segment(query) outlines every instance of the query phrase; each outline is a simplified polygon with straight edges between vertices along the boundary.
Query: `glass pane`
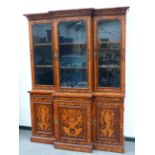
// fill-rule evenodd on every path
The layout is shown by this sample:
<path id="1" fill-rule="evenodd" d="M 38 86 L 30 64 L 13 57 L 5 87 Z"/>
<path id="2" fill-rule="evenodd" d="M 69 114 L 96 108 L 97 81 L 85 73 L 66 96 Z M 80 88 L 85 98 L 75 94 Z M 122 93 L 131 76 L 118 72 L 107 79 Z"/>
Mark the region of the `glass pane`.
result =
<path id="1" fill-rule="evenodd" d="M 60 83 L 61 87 L 73 87 L 77 88 L 82 87 L 87 87 L 87 70 L 86 53 L 87 49 L 86 44 L 86 25 L 85 21 L 68 21 L 66 22 L 61 22 L 59 25 L 59 48 L 60 68 Z"/>
<path id="2" fill-rule="evenodd" d="M 49 24 L 34 24 L 32 28 L 33 38 L 34 56 L 34 60 L 35 80 L 36 84 L 41 85 L 53 85 L 53 59 L 52 42 L 51 25 Z"/>
<path id="3" fill-rule="evenodd" d="M 51 75 L 53 75 L 53 70 L 49 67 L 50 68 L 44 67 L 35 67 L 35 72 L 36 84 L 50 85 L 54 84 L 52 83 L 53 81 L 53 79 Z"/>
<path id="4" fill-rule="evenodd" d="M 121 25 L 119 20 L 103 20 L 98 23 L 98 67 L 99 87 L 120 87 L 120 56 L 121 44 L 120 46 L 121 40 Z"/>

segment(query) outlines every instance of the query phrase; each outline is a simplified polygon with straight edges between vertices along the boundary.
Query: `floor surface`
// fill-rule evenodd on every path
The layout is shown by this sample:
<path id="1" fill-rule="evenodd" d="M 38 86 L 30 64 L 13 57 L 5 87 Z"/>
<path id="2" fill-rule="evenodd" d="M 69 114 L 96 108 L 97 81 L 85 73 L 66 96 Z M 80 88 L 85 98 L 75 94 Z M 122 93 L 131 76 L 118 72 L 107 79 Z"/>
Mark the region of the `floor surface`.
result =
<path id="1" fill-rule="evenodd" d="M 125 153 L 116 153 L 101 151 L 97 150 L 93 150 L 93 152 L 91 153 L 86 153 L 71 151 L 55 149 L 52 144 L 46 144 L 31 142 L 30 140 L 31 134 L 31 130 L 20 130 L 19 134 L 20 139 L 19 140 L 19 155 L 134 155 L 135 153 L 135 143 L 133 142 L 125 142 Z"/>

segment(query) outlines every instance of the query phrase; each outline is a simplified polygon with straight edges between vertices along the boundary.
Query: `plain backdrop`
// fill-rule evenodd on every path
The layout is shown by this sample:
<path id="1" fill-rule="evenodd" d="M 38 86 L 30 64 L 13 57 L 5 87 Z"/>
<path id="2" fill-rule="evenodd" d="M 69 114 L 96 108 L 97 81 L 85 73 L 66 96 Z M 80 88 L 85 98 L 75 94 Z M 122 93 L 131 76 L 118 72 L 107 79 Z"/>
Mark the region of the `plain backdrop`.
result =
<path id="1" fill-rule="evenodd" d="M 1 105 L 0 110 L 0 139 L 2 146 L 0 151 L 7 155 L 12 154 L 18 154 L 18 125 L 31 126 L 30 116 L 29 97 L 27 91 L 31 89 L 30 55 L 29 54 L 29 43 L 28 24 L 27 19 L 22 15 L 26 13 L 32 13 L 45 12 L 50 10 L 54 10 L 84 8 L 101 8 L 127 6 L 131 6 L 127 14 L 126 51 L 126 89 L 125 110 L 124 129 L 125 136 L 132 137 L 136 137 L 136 153 L 142 155 L 152 155 L 154 151 L 155 127 L 154 123 L 155 113 L 155 106 L 154 108 L 155 100 L 155 71 L 154 73 L 155 61 L 154 47 L 155 41 L 155 24 L 154 19 L 155 10 L 153 1 L 149 0 L 93 0 L 66 0 L 68 1 L 60 0 L 46 0 L 42 1 L 36 0 L 16 0 L 12 1 L 6 0 L 0 2 L 0 77 L 0 101 Z M 135 127 L 136 129 L 136 135 L 135 132 Z"/>

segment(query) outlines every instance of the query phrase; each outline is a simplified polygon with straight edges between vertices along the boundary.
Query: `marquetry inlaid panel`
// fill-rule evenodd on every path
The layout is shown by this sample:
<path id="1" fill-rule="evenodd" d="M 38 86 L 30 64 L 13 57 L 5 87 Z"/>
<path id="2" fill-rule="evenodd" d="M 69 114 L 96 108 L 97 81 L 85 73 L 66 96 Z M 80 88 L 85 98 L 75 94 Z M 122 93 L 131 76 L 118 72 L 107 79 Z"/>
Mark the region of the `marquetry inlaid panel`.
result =
<path id="1" fill-rule="evenodd" d="M 52 123 L 51 110 L 51 105 L 41 104 L 35 104 L 35 107 L 36 121 L 35 123 L 36 131 L 49 132 L 51 132 L 52 126 L 51 121 Z"/>
<path id="2" fill-rule="evenodd" d="M 78 108 L 74 109 L 75 108 L 62 108 L 60 109 L 61 115 L 60 114 L 61 120 L 61 133 L 63 137 L 76 138 L 83 138 L 84 136 L 84 111 L 86 110 L 82 110 Z"/>
<path id="3" fill-rule="evenodd" d="M 97 108 L 97 113 L 98 117 L 97 121 L 98 123 L 97 130 L 99 134 L 98 133 L 98 138 L 108 138 L 112 139 L 113 138 L 117 138 L 119 134 L 119 132 L 117 131 L 119 127 L 119 123 L 118 125 L 116 121 L 119 116 L 119 110 L 114 108 L 113 109 L 111 108 Z"/>
<path id="4" fill-rule="evenodd" d="M 58 124 L 56 121 L 57 129 L 56 133 L 57 137 L 57 141 L 65 142 L 70 143 L 83 144 L 87 143 L 91 141 L 91 103 L 84 102 L 80 101 L 75 102 L 76 99 L 74 99 L 74 102 L 70 101 L 58 101 L 54 102 L 55 106 L 55 111 L 57 108 L 57 110 L 55 118 L 58 119 Z"/>
<path id="5" fill-rule="evenodd" d="M 32 131 L 34 135 L 41 136 L 50 137 L 55 134 L 54 133 L 53 127 L 54 129 L 53 122 L 53 103 L 51 99 L 50 95 L 40 95 L 34 94 L 36 95 L 31 95 L 31 103 L 32 117 Z"/>
<path id="6" fill-rule="evenodd" d="M 123 107 L 122 109 L 123 104 L 121 103 L 104 103 L 103 101 L 99 101 L 97 102 L 96 102 L 94 107 L 95 111 L 94 110 L 95 118 L 94 116 L 95 121 L 94 126 L 95 131 L 94 129 L 95 134 L 94 135 L 95 141 L 99 143 L 110 144 L 120 144 L 122 140 L 122 121 L 121 119 L 123 111 Z"/>

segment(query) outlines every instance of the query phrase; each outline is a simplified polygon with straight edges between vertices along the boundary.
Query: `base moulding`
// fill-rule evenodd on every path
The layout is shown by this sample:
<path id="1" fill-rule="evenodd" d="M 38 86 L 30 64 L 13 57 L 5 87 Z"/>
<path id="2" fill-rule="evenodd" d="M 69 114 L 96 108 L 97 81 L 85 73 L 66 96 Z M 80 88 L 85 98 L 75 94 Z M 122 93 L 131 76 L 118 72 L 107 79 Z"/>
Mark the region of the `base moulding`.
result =
<path id="1" fill-rule="evenodd" d="M 44 137 L 32 136 L 31 139 L 32 142 L 44 143 L 49 144 L 53 144 L 53 143 L 55 140 L 55 138 Z"/>
<path id="2" fill-rule="evenodd" d="M 58 142 L 54 142 L 54 147 L 57 149 L 62 149 L 75 151 L 84 152 L 92 152 L 93 148 L 93 146 L 91 145 L 82 145 L 74 144 L 64 143 Z"/>

